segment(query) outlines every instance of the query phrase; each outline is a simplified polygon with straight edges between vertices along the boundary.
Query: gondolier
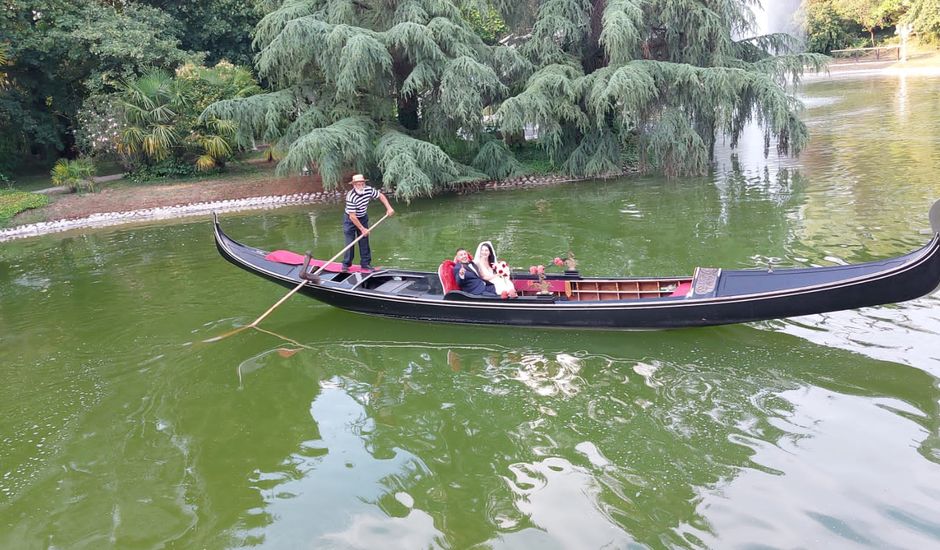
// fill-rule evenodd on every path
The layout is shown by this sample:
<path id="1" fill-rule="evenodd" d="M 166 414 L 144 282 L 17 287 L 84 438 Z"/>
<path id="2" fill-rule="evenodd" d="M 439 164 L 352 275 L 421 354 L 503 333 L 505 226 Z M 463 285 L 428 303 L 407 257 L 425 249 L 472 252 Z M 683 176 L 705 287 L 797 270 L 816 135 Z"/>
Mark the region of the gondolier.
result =
<path id="1" fill-rule="evenodd" d="M 380 191 L 366 184 L 367 180 L 362 174 L 354 174 L 350 182 L 352 189 L 345 195 L 345 205 L 343 227 L 345 242 L 348 246 L 361 234 L 367 235 L 359 241 L 360 263 L 362 270 L 369 271 L 373 269 L 371 263 L 371 252 L 368 235 L 369 220 L 367 211 L 369 202 L 378 198 L 386 208 L 387 215 L 392 216 L 394 211 L 385 195 Z M 355 257 L 355 247 L 351 247 L 344 256 L 342 268 L 345 272 L 350 268 Z"/>

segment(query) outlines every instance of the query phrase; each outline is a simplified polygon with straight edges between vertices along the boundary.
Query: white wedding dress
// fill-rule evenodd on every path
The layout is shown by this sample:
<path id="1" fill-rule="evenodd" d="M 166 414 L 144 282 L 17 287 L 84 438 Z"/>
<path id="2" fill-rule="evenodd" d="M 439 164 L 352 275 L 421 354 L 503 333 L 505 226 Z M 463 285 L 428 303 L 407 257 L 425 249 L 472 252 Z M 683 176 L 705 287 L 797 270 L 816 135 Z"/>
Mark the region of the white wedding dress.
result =
<path id="1" fill-rule="evenodd" d="M 511 280 L 508 273 L 503 276 L 496 274 L 492 267 L 488 264 L 480 260 L 481 256 L 481 250 L 484 246 L 488 246 L 491 252 L 491 261 L 494 265 L 499 262 L 495 254 L 495 249 L 490 241 L 484 241 L 479 244 L 475 252 L 473 262 L 476 267 L 480 277 L 494 285 L 496 294 L 500 295 L 504 292 L 511 294 L 515 289 L 514 285 Z"/>

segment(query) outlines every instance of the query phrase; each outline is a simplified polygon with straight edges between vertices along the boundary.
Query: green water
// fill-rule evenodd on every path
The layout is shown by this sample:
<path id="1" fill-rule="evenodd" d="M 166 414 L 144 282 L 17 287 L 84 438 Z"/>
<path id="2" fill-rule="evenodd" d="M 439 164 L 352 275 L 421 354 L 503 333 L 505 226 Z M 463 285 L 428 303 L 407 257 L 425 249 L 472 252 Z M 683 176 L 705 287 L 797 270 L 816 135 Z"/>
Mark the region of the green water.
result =
<path id="1" fill-rule="evenodd" d="M 207 218 L 182 222 L 15 241 L 0 249 L 0 548 L 410 548 L 842 547 L 921 548 L 940 545 L 940 299 L 936 295 L 902 304 L 740 326 L 661 332 L 578 332 L 436 325 L 363 317 L 295 296 L 261 325 L 272 333 L 252 331 L 212 344 L 202 341 L 253 320 L 285 291 L 239 270 L 216 256 Z M 902 254 L 928 241 L 926 211 L 940 192 L 940 81 L 896 78 L 813 83 L 804 92 L 813 143 L 800 159 L 765 158 L 756 132 L 733 157 L 721 149 L 714 177 L 672 181 L 644 178 L 443 198 L 397 205 L 399 214 L 375 230 L 375 264 L 433 269 L 457 247 L 492 238 L 501 256 L 523 269 L 572 249 L 584 274 L 688 275 L 696 265 L 729 267 L 830 265 Z M 224 227 L 236 239 L 264 248 L 311 249 L 324 258 L 342 247 L 337 205 L 223 216 Z"/>

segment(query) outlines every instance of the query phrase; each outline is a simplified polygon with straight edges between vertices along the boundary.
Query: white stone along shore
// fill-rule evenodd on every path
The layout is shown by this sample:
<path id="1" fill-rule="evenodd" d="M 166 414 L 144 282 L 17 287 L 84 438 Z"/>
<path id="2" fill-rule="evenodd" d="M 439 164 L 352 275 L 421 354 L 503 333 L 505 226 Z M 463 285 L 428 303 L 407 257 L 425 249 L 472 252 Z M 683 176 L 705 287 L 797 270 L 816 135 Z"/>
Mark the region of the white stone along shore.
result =
<path id="1" fill-rule="evenodd" d="M 16 226 L 0 230 L 0 242 L 86 228 L 98 228 L 140 222 L 171 219 L 203 215 L 215 212 L 227 212 L 277 208 L 284 206 L 339 202 L 344 194 L 339 191 L 327 191 L 319 193 L 305 193 L 277 196 L 254 197 L 149 208 L 122 212 L 97 213 L 83 218 L 67 219 Z M 589 178 L 553 175 L 525 176 L 503 180 L 496 180 L 463 184 L 458 186 L 455 191 L 460 194 L 491 190 L 500 190 L 581 181 Z"/>

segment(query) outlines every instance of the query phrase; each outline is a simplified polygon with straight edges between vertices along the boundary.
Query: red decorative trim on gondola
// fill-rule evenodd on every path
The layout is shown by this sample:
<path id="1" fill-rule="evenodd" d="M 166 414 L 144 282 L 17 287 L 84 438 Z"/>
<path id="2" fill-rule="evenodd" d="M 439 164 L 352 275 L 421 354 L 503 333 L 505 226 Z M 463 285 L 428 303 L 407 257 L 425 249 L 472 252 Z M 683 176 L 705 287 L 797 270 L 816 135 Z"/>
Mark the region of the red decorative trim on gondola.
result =
<path id="1" fill-rule="evenodd" d="M 540 290 L 539 284 L 538 280 L 526 279 L 513 279 L 512 281 L 517 291 L 528 291 L 530 292 Z M 547 280 L 544 282 L 548 283 L 548 291 L 555 293 L 565 293 L 566 289 L 564 280 Z"/>

